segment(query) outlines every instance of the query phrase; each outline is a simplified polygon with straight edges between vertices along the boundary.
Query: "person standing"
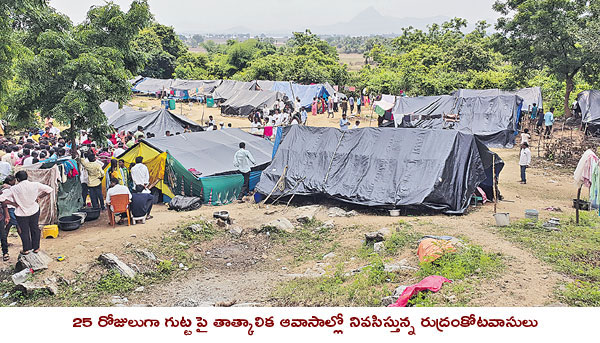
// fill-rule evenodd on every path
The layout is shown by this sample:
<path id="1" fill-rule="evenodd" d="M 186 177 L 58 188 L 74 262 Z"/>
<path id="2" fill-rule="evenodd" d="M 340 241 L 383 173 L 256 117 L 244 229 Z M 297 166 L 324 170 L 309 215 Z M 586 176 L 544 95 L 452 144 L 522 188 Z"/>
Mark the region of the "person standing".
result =
<path id="1" fill-rule="evenodd" d="M 102 167 L 99 163 L 96 163 L 96 156 L 91 152 L 87 154 L 87 159 L 80 159 L 79 161 L 86 171 L 88 175 L 88 190 L 92 204 L 92 208 L 101 208 L 101 210 L 105 210 L 105 206 L 104 201 L 102 194 L 102 188 L 101 183 L 104 175 Z"/>
<path id="2" fill-rule="evenodd" d="M 545 138 L 550 138 L 550 137 L 552 133 L 552 127 L 554 122 L 554 118 L 553 113 L 555 109 L 551 107 L 549 112 L 548 112 L 544 115 L 545 127 L 545 132 L 544 134 Z"/>
<path id="3" fill-rule="evenodd" d="M 538 108 L 536 103 L 533 103 L 532 110 L 531 108 L 530 118 L 532 122 L 535 120 L 537 116 Z"/>
<path id="4" fill-rule="evenodd" d="M 233 160 L 233 164 L 238 170 L 242 175 L 244 179 L 242 189 L 238 197 L 239 202 L 243 202 L 243 196 L 247 195 L 249 191 L 249 179 L 251 168 L 250 163 L 256 164 L 255 160 L 250 151 L 246 150 L 245 147 L 246 146 L 244 142 L 239 142 L 239 150 L 235 154 Z"/>
<path id="5" fill-rule="evenodd" d="M 333 103 L 334 101 L 333 108 L 334 112 L 337 113 L 338 111 L 339 98 L 337 94 L 338 93 L 334 93 L 333 98 Z"/>
<path id="6" fill-rule="evenodd" d="M 531 162 L 531 151 L 530 151 L 528 143 L 522 143 L 521 145 L 520 158 L 519 162 L 521 174 L 521 184 L 526 184 L 526 170 L 529 166 Z"/>
<path id="7" fill-rule="evenodd" d="M 52 188 L 38 182 L 31 182 L 27 180 L 28 176 L 25 171 L 18 171 L 15 176 L 18 183 L 9 189 L 4 191 L 0 197 L 0 202 L 4 202 L 7 205 L 11 205 L 15 207 L 15 213 L 18 224 L 17 228 L 22 241 L 23 248 L 20 254 L 27 255 L 32 251 L 36 254 L 40 249 L 40 243 L 41 231 L 39 227 L 40 206 L 37 201 L 53 192 Z"/>
<path id="8" fill-rule="evenodd" d="M 350 115 L 353 115 L 354 113 L 354 108 L 355 100 L 353 96 L 350 96 L 349 100 L 348 98 L 348 102 L 350 107 Z"/>
<path id="9" fill-rule="evenodd" d="M 302 108 L 301 111 L 301 121 L 303 125 L 306 125 L 307 119 L 307 113 L 305 108 Z"/>
<path id="10" fill-rule="evenodd" d="M 312 106 L 311 111 L 312 109 L 312 115 L 315 116 L 317 115 L 317 108 L 318 104 L 317 99 L 315 96 L 313 99 Z"/>
<path id="11" fill-rule="evenodd" d="M 333 103 L 333 97 L 329 97 L 327 103 L 327 110 L 328 114 L 327 118 L 329 118 L 331 115 L 331 118 L 334 118 Z"/>
<path id="12" fill-rule="evenodd" d="M 341 104 L 342 113 L 343 115 L 347 114 L 348 104 L 348 100 L 345 98 L 343 98 Z"/>
<path id="13" fill-rule="evenodd" d="M 138 186 L 143 186 L 146 190 L 149 185 L 149 172 L 147 167 L 143 163 L 143 156 L 138 156 L 135 160 L 136 165 L 131 168 L 131 176 L 133 181 L 133 185 L 134 189 Z"/>
<path id="14" fill-rule="evenodd" d="M 523 133 L 521 135 L 521 143 L 525 143 L 529 144 L 529 140 L 531 137 L 531 135 L 529 133 L 529 129 L 527 128 L 525 128 Z"/>
<path id="15" fill-rule="evenodd" d="M 357 113 L 360 117 L 361 111 L 361 104 L 362 104 L 361 100 L 361 96 L 359 96 L 361 95 L 357 96 L 356 103 L 357 109 Z"/>
<path id="16" fill-rule="evenodd" d="M 8 243 L 7 239 L 10 227 L 9 222 L 10 224 L 10 216 L 7 205 L 4 202 L 0 202 L 0 240 L 3 257 L 3 261 L 9 261 Z M 9 188 L 5 188 L 0 192 L 8 191 Z"/>

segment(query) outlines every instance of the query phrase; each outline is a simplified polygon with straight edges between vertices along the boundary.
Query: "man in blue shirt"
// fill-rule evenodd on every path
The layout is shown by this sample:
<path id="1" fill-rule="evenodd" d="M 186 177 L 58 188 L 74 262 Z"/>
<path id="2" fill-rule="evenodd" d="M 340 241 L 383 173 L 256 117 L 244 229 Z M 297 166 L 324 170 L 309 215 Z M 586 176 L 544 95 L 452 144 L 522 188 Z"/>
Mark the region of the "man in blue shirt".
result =
<path id="1" fill-rule="evenodd" d="M 550 138 L 552 132 L 552 128 L 554 120 L 553 113 L 555 109 L 553 108 L 555 107 L 551 107 L 549 112 L 548 112 L 544 115 L 545 127 L 545 135 L 544 133 L 545 138 Z"/>
<path id="2" fill-rule="evenodd" d="M 301 123 L 304 125 L 306 125 L 307 119 L 307 112 L 305 108 L 302 108 L 301 113 Z"/>

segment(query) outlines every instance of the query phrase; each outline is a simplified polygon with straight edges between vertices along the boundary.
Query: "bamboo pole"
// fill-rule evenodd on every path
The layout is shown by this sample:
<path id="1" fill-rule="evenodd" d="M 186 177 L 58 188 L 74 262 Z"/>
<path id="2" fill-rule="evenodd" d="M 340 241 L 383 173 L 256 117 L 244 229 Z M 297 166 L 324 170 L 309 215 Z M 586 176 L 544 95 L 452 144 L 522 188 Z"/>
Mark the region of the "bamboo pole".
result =
<path id="1" fill-rule="evenodd" d="M 582 185 L 580 185 L 577 192 L 576 209 L 576 224 L 579 225 L 579 214 L 580 200 Z"/>
<path id="2" fill-rule="evenodd" d="M 495 169 L 495 153 L 493 156 L 493 166 L 492 164 L 493 172 L 493 186 L 494 204 L 494 214 L 498 213 L 497 212 L 497 206 L 498 200 L 496 188 L 497 188 L 496 182 L 497 184 Z"/>

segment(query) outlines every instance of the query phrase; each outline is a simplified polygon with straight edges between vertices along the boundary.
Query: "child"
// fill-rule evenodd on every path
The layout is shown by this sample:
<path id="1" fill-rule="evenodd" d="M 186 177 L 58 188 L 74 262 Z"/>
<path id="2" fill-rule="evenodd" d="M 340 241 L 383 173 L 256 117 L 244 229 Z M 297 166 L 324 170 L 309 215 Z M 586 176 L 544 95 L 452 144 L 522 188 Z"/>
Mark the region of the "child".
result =
<path id="1" fill-rule="evenodd" d="M 527 128 L 525 128 L 523 133 L 521 135 L 521 143 L 525 143 L 529 144 L 529 140 L 531 137 L 531 135 L 529 133 L 529 129 Z"/>
<path id="2" fill-rule="evenodd" d="M 520 159 L 519 163 L 521 172 L 521 184 L 526 184 L 526 170 L 531 162 L 531 151 L 530 151 L 528 143 L 522 143 L 521 146 Z"/>

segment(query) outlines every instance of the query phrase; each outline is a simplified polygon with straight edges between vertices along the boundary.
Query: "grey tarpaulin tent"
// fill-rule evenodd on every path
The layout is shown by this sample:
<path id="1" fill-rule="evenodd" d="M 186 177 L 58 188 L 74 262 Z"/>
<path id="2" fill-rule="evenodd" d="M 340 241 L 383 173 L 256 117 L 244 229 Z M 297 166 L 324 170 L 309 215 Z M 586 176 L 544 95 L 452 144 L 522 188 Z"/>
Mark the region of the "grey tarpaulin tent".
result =
<path id="1" fill-rule="evenodd" d="M 174 96 L 177 99 L 182 99 L 184 100 L 212 94 L 215 89 L 221 84 L 222 80 L 181 80 L 175 79 L 171 85 L 170 89 L 175 93 Z"/>
<path id="2" fill-rule="evenodd" d="M 192 131 L 203 131 L 202 127 L 193 121 L 182 116 L 177 115 L 165 109 L 145 112 L 127 108 L 117 112 L 108 118 L 108 123 L 119 131 L 129 131 L 133 132 L 137 130 L 138 126 L 142 126 L 145 132 L 151 132 L 158 136 L 164 135 L 165 131 L 170 131 L 173 133 L 182 132 L 187 124 Z"/>
<path id="3" fill-rule="evenodd" d="M 213 93 L 213 97 L 215 101 L 220 101 L 222 102 L 227 100 L 236 94 L 237 92 L 247 90 L 254 90 L 256 85 L 255 81 L 251 82 L 247 82 L 230 80 L 223 80 L 221 84 L 217 87 L 215 89 Z"/>
<path id="4" fill-rule="evenodd" d="M 167 137 L 156 137 L 143 141 L 160 151 L 169 153 L 187 169 L 195 169 L 201 177 L 229 174 L 238 171 L 233 165 L 233 158 L 235 153 L 239 148 L 239 142 L 246 142 L 246 149 L 250 151 L 255 159 L 257 168 L 263 167 L 271 162 L 273 147 L 271 142 L 238 129 L 231 129 L 191 133 L 189 133 Z"/>
<path id="5" fill-rule="evenodd" d="M 265 107 L 271 109 L 276 102 L 284 99 L 284 94 L 279 92 L 269 91 L 239 90 L 233 96 L 223 103 L 221 105 L 221 113 L 232 115 L 247 116 L 258 109 Z"/>
<path id="6" fill-rule="evenodd" d="M 155 94 L 164 91 L 168 92 L 173 82 L 173 79 L 163 79 L 145 78 L 139 82 L 133 87 L 133 91 L 142 93 L 151 94 Z"/>
<path id="7" fill-rule="evenodd" d="M 495 89 L 478 90 L 470 89 L 460 89 L 452 94 L 461 97 L 485 97 L 503 95 L 516 95 L 522 98 L 523 102 L 522 106 L 523 110 L 530 110 L 534 103 L 536 104 L 538 108 L 543 108 L 543 101 L 541 89 L 540 87 L 533 87 L 529 88 L 526 88 L 510 91 Z"/>
<path id="8" fill-rule="evenodd" d="M 396 126 L 400 127 L 436 129 L 451 129 L 475 135 L 485 144 L 489 147 L 500 147 L 511 148 L 514 144 L 514 136 L 517 126 L 516 122 L 521 108 L 522 99 L 514 95 L 505 95 L 472 97 L 444 96 L 413 97 L 397 97 L 393 112 Z M 455 122 L 444 120 L 444 115 L 454 115 L 459 114 L 459 120 Z"/>
<path id="9" fill-rule="evenodd" d="M 471 196 L 479 184 L 486 180 L 486 173 L 479 150 L 490 151 L 482 145 L 478 146 L 476 138 L 472 135 L 452 130 L 442 130 L 367 128 L 343 131 L 334 128 L 308 127 L 295 125 L 283 129 L 283 137 L 272 162 L 263 172 L 257 190 L 265 195 L 272 192 L 276 197 L 282 194 L 313 195 L 325 196 L 349 203 L 369 206 L 419 208 L 429 208 L 451 214 L 461 214 L 467 209 Z M 283 191 L 275 186 L 287 165 L 287 171 L 284 176 L 285 186 Z"/>
<path id="10" fill-rule="evenodd" d="M 581 113 L 582 123 L 595 126 L 600 124 L 600 91 L 596 90 L 588 90 L 582 92 L 578 94 L 577 99 L 577 105 L 578 109 Z"/>

